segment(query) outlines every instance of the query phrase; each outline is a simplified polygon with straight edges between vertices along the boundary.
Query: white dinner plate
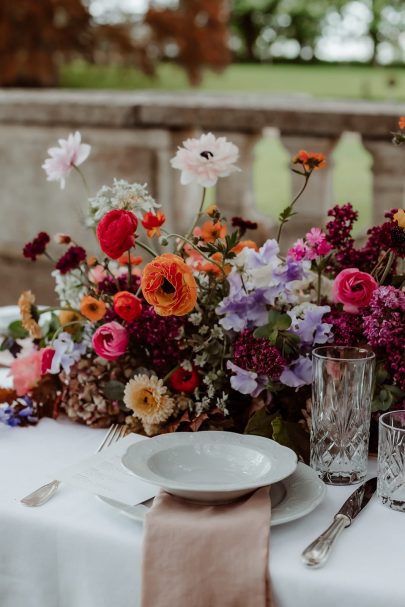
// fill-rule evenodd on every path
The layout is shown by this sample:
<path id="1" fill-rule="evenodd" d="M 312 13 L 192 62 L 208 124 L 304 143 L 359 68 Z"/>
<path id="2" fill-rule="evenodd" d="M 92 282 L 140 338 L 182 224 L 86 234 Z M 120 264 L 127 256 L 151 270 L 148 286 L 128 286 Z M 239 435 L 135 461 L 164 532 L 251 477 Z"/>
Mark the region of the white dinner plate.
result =
<path id="1" fill-rule="evenodd" d="M 294 452 L 272 440 L 263 437 L 216 431 L 163 434 L 146 441 L 142 441 L 129 446 L 121 460 L 124 467 L 141 480 L 160 487 L 170 493 L 190 500 L 213 503 L 230 501 L 259 487 L 273 484 L 291 475 L 297 467 L 297 458 Z"/>
<path id="2" fill-rule="evenodd" d="M 272 510 L 271 517 L 271 527 L 294 521 L 305 516 L 311 512 L 320 504 L 324 497 L 326 491 L 326 487 L 322 480 L 320 480 L 315 471 L 307 465 L 300 462 L 292 475 L 276 484 L 271 487 Z M 143 522 L 145 517 L 153 502 L 153 498 L 142 504 L 135 506 L 128 506 L 120 502 L 100 496 L 98 496 L 100 500 L 112 507 L 117 509 L 127 516 L 136 521 Z"/>

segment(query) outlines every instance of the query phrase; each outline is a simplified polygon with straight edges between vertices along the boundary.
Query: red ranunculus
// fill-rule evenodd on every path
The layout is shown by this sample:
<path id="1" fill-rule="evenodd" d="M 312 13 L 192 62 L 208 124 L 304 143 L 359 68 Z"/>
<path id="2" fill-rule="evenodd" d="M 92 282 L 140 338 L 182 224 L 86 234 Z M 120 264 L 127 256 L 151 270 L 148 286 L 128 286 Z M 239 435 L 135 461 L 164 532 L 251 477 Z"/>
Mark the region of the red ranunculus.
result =
<path id="1" fill-rule="evenodd" d="M 170 379 L 170 384 L 173 390 L 177 392 L 191 393 L 197 388 L 200 383 L 200 379 L 198 374 L 194 366 L 191 371 L 186 370 L 180 367 L 171 374 Z"/>
<path id="2" fill-rule="evenodd" d="M 117 259 L 125 252 L 135 245 L 135 232 L 137 228 L 138 222 L 135 216 L 132 212 L 125 210 L 111 210 L 102 218 L 97 227 L 97 235 L 102 251 L 109 257 L 113 259 Z"/>
<path id="3" fill-rule="evenodd" d="M 119 317 L 129 322 L 130 322 L 138 318 L 142 313 L 142 304 L 140 299 L 133 294 L 127 291 L 120 291 L 114 295 L 113 302 L 114 310 Z"/>

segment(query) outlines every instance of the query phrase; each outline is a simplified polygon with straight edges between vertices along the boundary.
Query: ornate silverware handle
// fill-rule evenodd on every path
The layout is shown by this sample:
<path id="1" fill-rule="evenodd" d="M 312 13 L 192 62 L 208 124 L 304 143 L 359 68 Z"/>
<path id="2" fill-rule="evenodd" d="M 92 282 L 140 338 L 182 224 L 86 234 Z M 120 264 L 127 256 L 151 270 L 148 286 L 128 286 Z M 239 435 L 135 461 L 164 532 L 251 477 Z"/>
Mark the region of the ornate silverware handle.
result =
<path id="1" fill-rule="evenodd" d="M 313 542 L 306 548 L 302 554 L 302 561 L 308 566 L 313 568 L 322 566 L 327 560 L 333 544 L 344 528 L 349 526 L 351 523 L 351 519 L 344 514 L 339 513 L 335 517 L 331 525 Z"/>

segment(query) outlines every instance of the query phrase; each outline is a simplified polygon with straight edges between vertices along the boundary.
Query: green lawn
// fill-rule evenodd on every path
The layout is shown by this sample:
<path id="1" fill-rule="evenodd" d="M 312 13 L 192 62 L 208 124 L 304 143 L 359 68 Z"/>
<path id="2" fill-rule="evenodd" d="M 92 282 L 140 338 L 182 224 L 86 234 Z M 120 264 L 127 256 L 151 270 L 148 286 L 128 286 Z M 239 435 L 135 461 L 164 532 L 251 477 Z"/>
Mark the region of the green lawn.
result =
<path id="1" fill-rule="evenodd" d="M 205 71 L 201 84 L 197 89 L 208 91 L 252 91 L 274 93 L 293 93 L 323 97 L 375 99 L 405 100 L 405 69 L 363 66 L 279 65 L 233 64 L 219 75 L 209 71 Z M 174 65 L 168 64 L 160 65 L 154 78 L 146 76 L 135 69 L 110 66 L 91 66 L 83 62 L 76 62 L 61 68 L 61 86 L 73 88 L 108 88 L 129 90 L 138 89 L 171 90 L 183 90 L 191 88 L 184 71 Z"/>
<path id="2" fill-rule="evenodd" d="M 364 99 L 405 100 L 405 69 L 361 66 L 285 65 L 245 65 L 238 64 L 230 66 L 221 76 L 205 71 L 201 85 L 194 90 L 213 91 L 247 91 L 297 95 L 297 108 L 299 108 L 299 96 L 307 96 Z M 159 67 L 155 78 L 148 77 L 134 69 L 110 67 L 90 66 L 82 62 L 76 62 L 61 69 L 61 86 L 73 88 L 176 90 L 186 90 L 190 87 L 184 72 L 174 65 L 164 64 Z M 359 212 L 360 218 L 357 228 L 359 234 L 370 223 L 372 191 L 371 159 L 356 136 L 344 135 L 329 162 L 334 163 L 333 193 L 334 203 L 351 202 Z M 254 184 L 258 208 L 264 210 L 271 206 L 274 215 L 288 204 L 291 195 L 288 171 L 288 154 L 276 138 L 265 138 L 258 144 L 255 157 Z"/>

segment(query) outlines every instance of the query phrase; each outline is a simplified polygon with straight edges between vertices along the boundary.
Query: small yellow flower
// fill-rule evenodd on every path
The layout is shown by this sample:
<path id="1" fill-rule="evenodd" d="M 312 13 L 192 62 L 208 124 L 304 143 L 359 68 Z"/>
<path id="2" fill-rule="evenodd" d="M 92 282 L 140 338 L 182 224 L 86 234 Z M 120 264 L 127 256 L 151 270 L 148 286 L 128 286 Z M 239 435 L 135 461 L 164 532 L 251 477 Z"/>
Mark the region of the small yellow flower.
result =
<path id="1" fill-rule="evenodd" d="M 59 321 L 64 331 L 73 335 L 77 331 L 79 324 L 83 317 L 77 312 L 68 310 L 64 310 L 59 312 Z"/>
<path id="2" fill-rule="evenodd" d="M 124 402 L 128 408 L 134 412 L 134 416 L 141 420 L 147 434 L 155 434 L 157 430 L 157 426 L 167 420 L 172 414 L 175 408 L 175 402 L 169 395 L 163 381 L 155 376 L 149 377 L 146 375 L 137 375 L 126 384 L 124 394 Z"/>
<path id="3" fill-rule="evenodd" d="M 401 209 L 397 209 L 399 210 L 394 214 L 393 219 L 397 222 L 398 226 L 404 229 L 405 229 L 405 210 Z"/>
<path id="4" fill-rule="evenodd" d="M 30 334 L 32 338 L 36 339 L 40 339 L 42 336 L 42 332 L 40 327 L 37 321 L 34 317 L 36 313 L 35 301 L 35 297 L 31 291 L 25 291 L 19 296 L 18 304 L 20 311 L 22 325 Z"/>

